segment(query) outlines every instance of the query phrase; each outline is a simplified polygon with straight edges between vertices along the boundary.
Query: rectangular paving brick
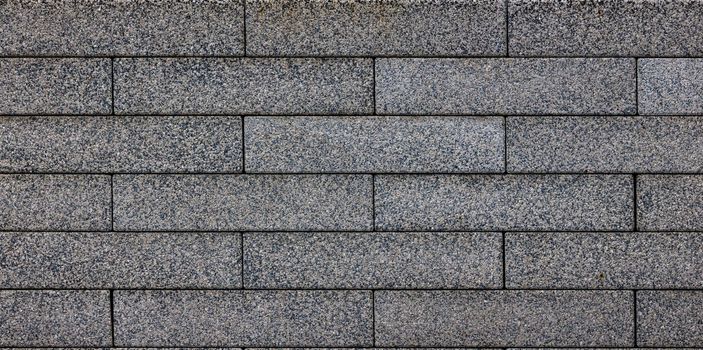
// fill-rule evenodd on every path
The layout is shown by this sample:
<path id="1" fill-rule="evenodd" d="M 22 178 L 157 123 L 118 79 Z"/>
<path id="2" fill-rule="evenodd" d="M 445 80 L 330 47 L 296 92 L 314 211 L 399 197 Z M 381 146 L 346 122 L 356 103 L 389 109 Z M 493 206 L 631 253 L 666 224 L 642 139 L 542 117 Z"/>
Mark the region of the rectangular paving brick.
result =
<path id="1" fill-rule="evenodd" d="M 629 230 L 633 228 L 633 178 L 629 175 L 384 175 L 375 177 L 375 227 L 384 231 L 400 230 L 561 230 L 565 231 L 592 230 Z"/>
<path id="2" fill-rule="evenodd" d="M 393 0 L 387 1 L 371 1 L 355 0 L 347 1 L 291 0 L 248 0 L 247 5 L 247 53 L 255 55 L 311 56 L 370 55 L 376 56 L 389 55 L 430 56 L 435 55 L 472 56 L 491 56 L 504 55 L 506 51 L 506 32 L 505 1 L 482 0 L 426 1 Z"/>
<path id="3" fill-rule="evenodd" d="M 119 346 L 302 346 L 309 345 L 324 346 L 370 346 L 372 342 L 372 297 L 370 291 L 182 291 L 114 291 L 115 343 Z"/>
<path id="4" fill-rule="evenodd" d="M 502 284 L 502 235 L 497 233 L 317 233 L 296 232 L 292 233 L 244 233 L 244 264 L 245 287 L 250 288 L 352 288 L 367 289 L 390 288 L 500 288 Z"/>
<path id="5" fill-rule="evenodd" d="M 241 288 L 241 242 L 239 233 L 115 233 L 7 232 L 0 234 L 0 253 L 3 257 L 3 262 L 0 266 L 0 288 Z"/>
<path id="6" fill-rule="evenodd" d="M 555 288 L 587 288 L 591 289 L 608 288 L 640 289 L 647 288 L 703 288 L 703 265 L 697 262 L 703 261 L 703 235 L 696 233 L 657 233 L 645 232 L 623 233 L 600 233 L 550 232 L 548 233 L 507 233 L 505 242 L 506 256 L 506 284 L 508 288 L 550 289 Z"/>
<path id="7" fill-rule="evenodd" d="M 109 230 L 111 217 L 110 206 L 110 176 L 104 175 L 39 175 L 23 174 L 21 175 L 0 175 L 0 230 L 94 230 L 98 231 Z"/>
<path id="8" fill-rule="evenodd" d="M 698 115 L 703 113 L 703 66 L 703 59 L 687 58 L 676 59 L 672 58 L 657 58 L 655 59 L 639 59 L 638 64 L 638 100 L 639 113 L 646 114 Z"/>
<path id="9" fill-rule="evenodd" d="M 637 291 L 637 346 L 660 347 L 703 347 L 703 291 Z"/>
<path id="10" fill-rule="evenodd" d="M 61 58 L 0 58 L 0 114 L 109 114 L 111 110 L 111 63 L 109 59 Z"/>
<path id="11" fill-rule="evenodd" d="M 639 230 L 655 231 L 659 230 L 668 231 L 672 230 L 676 231 L 697 230 L 703 229 L 703 223 L 700 219 L 703 215 L 703 176 L 695 175 L 639 175 L 637 179 L 637 226 Z"/>
<path id="12" fill-rule="evenodd" d="M 567 116 L 561 117 L 552 116 L 548 117 L 508 117 L 506 121 L 508 172 L 615 172 L 632 173 L 655 172 L 703 172 L 703 120 L 698 117 L 661 117 L 649 116 L 643 117 Z"/>
<path id="13" fill-rule="evenodd" d="M 115 175 L 114 180 L 114 225 L 116 230 L 299 230 L 339 230 L 362 231 L 372 228 L 372 180 L 370 175 Z"/>
<path id="14" fill-rule="evenodd" d="M 30 0 L 15 0 L 2 3 L 0 14 L 0 55 L 59 56 L 63 55 L 84 56 L 105 55 L 109 56 L 132 55 L 239 55 L 244 53 L 244 19 L 243 0 L 199 1 L 162 0 L 154 2 L 107 0 L 98 2 L 92 1 L 72 1 L 52 0 L 39 2 Z"/>
<path id="15" fill-rule="evenodd" d="M 703 3 L 696 0 L 663 1 L 655 0 L 622 1 L 614 0 L 596 1 L 522 0 L 510 0 L 508 8 L 509 12 L 509 55 L 525 56 L 694 56 L 703 54 L 703 36 L 699 35 L 703 29 Z"/>
<path id="16" fill-rule="evenodd" d="M 373 64 L 371 59 L 260 58 L 126 58 L 115 60 L 114 74 L 115 80 L 115 111 L 119 114 L 330 114 L 370 114 L 373 110 Z"/>
<path id="17" fill-rule="evenodd" d="M 497 58 L 475 59 L 417 58 L 376 59 L 376 106 L 379 114 L 577 114 L 603 115 L 634 114 L 636 110 L 635 59 L 597 58 Z"/>
<path id="18" fill-rule="evenodd" d="M 477 291 L 375 291 L 375 313 L 376 345 L 381 346 L 480 346 L 501 347 L 507 344 L 519 346 L 625 346 L 633 344 L 633 291 Z"/>
<path id="19" fill-rule="evenodd" d="M 26 290 L 1 290 L 0 295 L 0 346 L 12 347 L 33 346 L 55 346 L 59 347 L 74 346 L 110 346 L 111 342 L 110 311 L 110 300 L 109 291 L 59 290 L 54 291 Z"/>
<path id="20" fill-rule="evenodd" d="M 308 117 L 245 117 L 246 172 L 504 172 L 504 136 L 503 117 L 480 117 L 350 116 L 334 117 L 312 116 Z"/>
<path id="21" fill-rule="evenodd" d="M 242 138 L 240 117 L 193 116 L 173 117 L 124 117 L 120 116 L 76 117 L 13 117 L 0 117 L 0 131 L 4 136 L 0 141 L 0 171 L 17 172 L 231 172 L 242 171 Z"/>

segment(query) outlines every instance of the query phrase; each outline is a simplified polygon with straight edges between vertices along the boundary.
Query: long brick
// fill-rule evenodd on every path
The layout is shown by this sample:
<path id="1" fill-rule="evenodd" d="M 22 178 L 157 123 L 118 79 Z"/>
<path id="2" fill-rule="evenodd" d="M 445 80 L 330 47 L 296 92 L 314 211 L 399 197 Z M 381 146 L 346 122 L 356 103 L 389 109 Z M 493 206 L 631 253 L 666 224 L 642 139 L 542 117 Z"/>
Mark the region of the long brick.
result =
<path id="1" fill-rule="evenodd" d="M 12 290 L 0 291 L 0 346 L 110 346 L 111 341 L 110 318 L 110 300 L 109 291 L 91 291 L 69 290 L 56 291 Z"/>
<path id="2" fill-rule="evenodd" d="M 376 345 L 381 346 L 477 346 L 503 347 L 507 345 L 516 346 L 625 346 L 633 344 L 633 297 L 631 291 L 376 291 L 375 298 Z"/>
<path id="3" fill-rule="evenodd" d="M 114 180 L 114 225 L 116 230 L 314 230 L 349 230 L 354 231 L 367 230 L 372 227 L 372 184 L 370 175 L 115 175 Z"/>
<path id="4" fill-rule="evenodd" d="M 506 254 L 506 283 L 509 288 L 549 289 L 554 288 L 617 288 L 632 289 L 655 288 L 703 288 L 703 265 L 695 262 L 703 261 L 703 236 L 697 233 L 651 233 L 647 232 L 625 233 L 551 233 L 507 233 L 505 244 Z"/>
<path id="5" fill-rule="evenodd" d="M 46 59 L 24 58 L 0 58 L 0 114 L 109 114 L 111 110 L 111 64 L 109 59 L 94 59 L 56 58 Z"/>
<path id="6" fill-rule="evenodd" d="M 305 344 L 320 346 L 370 346 L 372 342 L 372 303 L 370 291 L 180 291 L 114 291 L 115 343 L 119 346 L 294 346 Z"/>
<path id="7" fill-rule="evenodd" d="M 505 54 L 506 46 L 505 1 L 480 0 L 424 1 L 395 0 L 379 2 L 372 2 L 360 0 L 345 1 L 295 0 L 249 0 L 247 4 L 247 53 L 255 55 L 322 55 L 329 56 L 352 55 L 415 55 L 495 56 Z"/>
<path id="8" fill-rule="evenodd" d="M 637 291 L 637 344 L 641 346 L 656 347 L 674 346 L 683 347 L 703 347 L 703 291 Z"/>
<path id="9" fill-rule="evenodd" d="M 703 172 L 703 121 L 698 117 L 592 117 L 578 116 L 558 117 L 509 117 L 506 124 L 507 144 L 507 164 L 509 172 L 615 172 L 632 173 L 655 172 Z"/>
<path id="10" fill-rule="evenodd" d="M 110 176 L 98 175 L 25 175 L 0 175 L 0 230 L 109 230 L 111 217 L 110 208 Z"/>
<path id="11" fill-rule="evenodd" d="M 383 114 L 601 114 L 634 114 L 636 110 L 635 101 L 635 59 L 591 58 L 553 58 L 529 59 L 525 58 L 471 59 L 412 58 L 376 59 L 376 101 L 378 113 Z"/>
<path id="12" fill-rule="evenodd" d="M 502 284 L 502 237 L 499 233 L 316 233 L 295 232 L 291 233 L 248 233 L 244 235 L 245 277 L 245 288 L 358 288 L 363 289 L 388 288 L 500 288 Z"/>
<path id="13" fill-rule="evenodd" d="M 638 64 L 638 79 L 639 113 L 646 114 L 698 115 L 703 113 L 703 66 L 703 59 L 688 58 L 684 59 L 658 58 L 654 59 L 639 59 Z M 700 35 L 692 35 L 698 37 Z"/>
<path id="14" fill-rule="evenodd" d="M 115 109 L 118 114 L 348 114 L 370 114 L 373 109 L 373 64 L 371 59 L 259 58 L 173 58 L 129 59 L 115 59 Z"/>
<path id="15" fill-rule="evenodd" d="M 502 172 L 504 168 L 504 131 L 502 117 L 372 117 L 368 116 L 318 117 L 245 117 L 246 162 L 247 172 L 451 172 Z"/>
<path id="16" fill-rule="evenodd" d="M 701 199 L 703 195 L 703 176 L 691 175 L 639 175 L 637 181 L 637 225 L 640 230 L 654 231 L 661 230 L 667 231 L 671 230 L 682 231 L 703 229 L 703 223 L 700 219 L 703 214 L 703 203 Z"/>
<path id="17" fill-rule="evenodd" d="M 0 266 L 0 288 L 241 288 L 241 245 L 239 233 L 67 233 L 51 232 L 24 233 L 0 233 L 0 253 L 3 257 L 3 262 Z"/>
<path id="18" fill-rule="evenodd" d="M 382 175 L 375 178 L 375 226 L 382 230 L 564 230 L 568 231 L 583 230 L 629 230 L 633 228 L 633 185 L 632 176 L 624 175 Z"/>

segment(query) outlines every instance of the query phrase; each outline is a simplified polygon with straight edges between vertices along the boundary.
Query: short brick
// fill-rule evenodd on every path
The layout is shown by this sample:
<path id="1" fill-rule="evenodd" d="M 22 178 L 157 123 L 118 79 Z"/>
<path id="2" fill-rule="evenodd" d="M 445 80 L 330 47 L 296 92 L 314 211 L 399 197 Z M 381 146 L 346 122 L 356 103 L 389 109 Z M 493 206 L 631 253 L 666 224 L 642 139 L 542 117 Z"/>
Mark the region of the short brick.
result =
<path id="1" fill-rule="evenodd" d="M 638 82 L 639 113 L 646 114 L 698 115 L 703 113 L 703 63 L 703 59 L 696 59 L 692 58 L 681 59 L 657 58 L 655 59 L 639 59 L 638 64 Z M 697 37 L 701 35 L 691 35 Z"/>
<path id="2" fill-rule="evenodd" d="M 703 291 L 637 291 L 637 345 L 651 347 L 703 347 Z"/>
<path id="3" fill-rule="evenodd" d="M 703 229 L 703 223 L 700 219 L 703 215 L 703 176 L 691 175 L 639 175 L 637 179 L 637 229 L 648 231 L 655 231 L 659 230 L 666 231 L 684 231 L 688 230 L 695 231 Z"/>

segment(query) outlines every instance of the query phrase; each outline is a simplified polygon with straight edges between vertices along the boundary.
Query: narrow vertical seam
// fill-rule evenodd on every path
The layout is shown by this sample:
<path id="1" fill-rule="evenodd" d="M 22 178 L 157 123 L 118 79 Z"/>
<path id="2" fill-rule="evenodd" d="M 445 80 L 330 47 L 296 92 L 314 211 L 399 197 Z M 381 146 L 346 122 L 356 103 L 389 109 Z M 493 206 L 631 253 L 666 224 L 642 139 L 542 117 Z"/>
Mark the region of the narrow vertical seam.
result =
<path id="1" fill-rule="evenodd" d="M 505 32 L 506 50 L 505 48 L 506 57 L 510 57 L 509 48 L 509 13 L 508 8 L 509 4 L 509 0 L 505 0 L 505 7 L 504 5 L 505 11 Z"/>
<path id="2" fill-rule="evenodd" d="M 634 323 L 633 332 L 633 343 L 634 347 L 638 347 L 637 332 L 638 323 L 637 320 L 637 289 L 633 290 L 633 319 Z"/>
<path id="3" fill-rule="evenodd" d="M 507 116 L 504 115 L 503 118 L 504 144 L 504 169 L 503 173 L 506 174 L 508 173 L 508 156 L 507 135 L 508 130 L 507 125 Z"/>
<path id="4" fill-rule="evenodd" d="M 115 86 L 114 69 L 114 62 L 115 58 L 111 56 L 110 60 L 111 68 L 111 110 L 110 114 L 115 116 L 115 97 L 114 90 Z"/>
<path id="5" fill-rule="evenodd" d="M 372 188 L 372 231 L 376 232 L 376 218 L 375 213 L 376 215 L 375 204 L 375 174 L 371 174 L 372 178 L 371 186 Z"/>
<path id="6" fill-rule="evenodd" d="M 246 4 L 246 0 L 242 0 L 243 6 L 243 55 L 247 57 L 247 36 L 246 23 L 247 13 Z"/>
<path id="7" fill-rule="evenodd" d="M 507 289 L 506 276 L 506 243 L 505 245 L 506 239 L 506 233 L 504 230 L 502 233 L 502 289 Z"/>
<path id="8" fill-rule="evenodd" d="M 635 57 L 635 83 L 636 81 L 635 88 L 635 111 L 636 109 L 635 115 L 639 115 L 639 96 L 638 98 L 639 90 L 638 72 L 639 68 L 639 58 Z"/>
<path id="9" fill-rule="evenodd" d="M 373 89 L 372 93 L 373 109 L 373 115 L 377 115 L 376 96 L 377 92 L 376 91 L 376 57 L 372 58 L 372 83 Z"/>
<path id="10" fill-rule="evenodd" d="M 114 231 L 114 174 L 110 174 L 110 231 Z"/>
<path id="11" fill-rule="evenodd" d="M 633 176 L 633 229 L 636 233 L 638 230 L 638 215 L 637 190 L 638 174 L 634 173 Z"/>
<path id="12" fill-rule="evenodd" d="M 115 320 L 114 313 L 115 315 L 114 308 L 114 298 L 113 294 L 114 290 L 110 289 L 109 291 L 110 303 L 111 331 L 111 341 L 112 347 L 115 347 L 115 332 L 114 330 L 115 328 L 114 323 L 115 325 Z"/>
<path id="13" fill-rule="evenodd" d="M 242 160 L 241 164 L 242 168 L 242 173 L 246 173 L 245 152 L 245 130 L 244 132 L 245 115 L 241 116 L 241 154 Z"/>
<path id="14" fill-rule="evenodd" d="M 375 290 L 371 289 L 372 313 L 372 346 L 376 347 L 376 329 L 375 324 L 376 326 L 375 319 Z"/>
<path id="15" fill-rule="evenodd" d="M 241 283 L 242 289 L 246 289 L 245 283 L 244 272 L 244 265 L 245 261 L 244 256 L 244 232 L 240 232 L 240 249 L 241 257 L 240 255 L 241 267 Z"/>

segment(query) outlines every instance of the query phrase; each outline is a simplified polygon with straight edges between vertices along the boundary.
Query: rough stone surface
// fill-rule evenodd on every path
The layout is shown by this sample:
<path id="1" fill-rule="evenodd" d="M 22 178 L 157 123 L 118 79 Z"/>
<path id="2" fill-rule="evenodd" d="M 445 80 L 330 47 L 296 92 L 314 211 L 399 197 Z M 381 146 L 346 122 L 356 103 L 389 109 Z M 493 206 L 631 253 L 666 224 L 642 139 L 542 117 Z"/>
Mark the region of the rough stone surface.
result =
<path id="1" fill-rule="evenodd" d="M 638 346 L 660 346 L 703 347 L 703 291 L 637 291 L 637 305 L 638 335 L 637 342 Z"/>
<path id="2" fill-rule="evenodd" d="M 247 172 L 502 172 L 504 168 L 504 138 L 503 117 L 419 117 L 409 116 L 370 117 L 366 116 L 318 117 L 245 117 L 246 159 Z"/>
<path id="3" fill-rule="evenodd" d="M 698 115 L 703 113 L 703 63 L 703 59 L 695 59 L 691 58 L 683 59 L 655 58 L 657 59 L 639 59 L 638 64 L 638 85 L 639 113 L 646 114 Z"/>
<path id="4" fill-rule="evenodd" d="M 115 313 L 115 343 L 119 346 L 207 346 L 293 346 L 305 344 L 314 344 L 320 346 L 370 346 L 372 338 L 372 296 L 370 291 L 180 291 L 114 291 Z"/>
<path id="5" fill-rule="evenodd" d="M 639 230 L 653 231 L 662 230 L 684 231 L 688 230 L 695 231 L 703 229 L 703 223 L 700 219 L 703 215 L 703 176 L 689 175 L 640 175 L 637 179 L 637 226 Z"/>
<path id="6" fill-rule="evenodd" d="M 316 233 L 295 232 L 291 233 L 248 233 L 244 235 L 245 277 L 245 288 L 363 288 L 375 289 L 382 288 L 500 288 L 502 284 L 502 237 L 499 233 Z"/>

